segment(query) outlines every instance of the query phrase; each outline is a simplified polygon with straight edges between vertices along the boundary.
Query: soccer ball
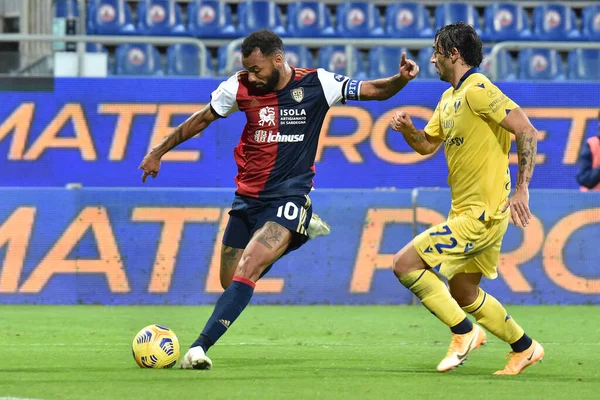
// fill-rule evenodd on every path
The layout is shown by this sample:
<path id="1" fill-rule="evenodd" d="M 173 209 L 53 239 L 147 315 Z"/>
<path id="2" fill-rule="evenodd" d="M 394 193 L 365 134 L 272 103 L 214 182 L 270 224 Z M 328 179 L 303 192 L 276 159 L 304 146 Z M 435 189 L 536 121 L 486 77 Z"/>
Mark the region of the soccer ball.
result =
<path id="1" fill-rule="evenodd" d="M 133 357 L 140 368 L 172 368 L 175 364 L 180 355 L 180 347 L 178 339 L 173 331 L 166 327 L 157 324 L 147 326 L 140 330 L 133 339 L 132 348 Z"/>

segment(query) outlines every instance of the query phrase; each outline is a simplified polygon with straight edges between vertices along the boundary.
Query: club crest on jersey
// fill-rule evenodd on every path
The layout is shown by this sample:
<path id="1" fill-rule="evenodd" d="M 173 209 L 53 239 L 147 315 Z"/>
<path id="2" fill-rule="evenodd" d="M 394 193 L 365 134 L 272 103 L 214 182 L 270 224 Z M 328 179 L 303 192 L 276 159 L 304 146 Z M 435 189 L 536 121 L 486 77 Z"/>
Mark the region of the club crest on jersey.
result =
<path id="1" fill-rule="evenodd" d="M 461 100 L 459 100 L 454 102 L 454 108 L 456 114 L 461 105 Z"/>
<path id="2" fill-rule="evenodd" d="M 273 107 L 266 106 L 266 107 L 261 108 L 259 112 L 259 116 L 260 120 L 259 119 L 258 123 L 261 127 L 266 125 L 267 126 L 275 126 L 275 111 Z"/>
<path id="3" fill-rule="evenodd" d="M 291 95 L 294 100 L 299 103 L 303 100 L 304 92 L 303 87 L 299 87 L 301 88 L 296 88 L 291 90 Z"/>

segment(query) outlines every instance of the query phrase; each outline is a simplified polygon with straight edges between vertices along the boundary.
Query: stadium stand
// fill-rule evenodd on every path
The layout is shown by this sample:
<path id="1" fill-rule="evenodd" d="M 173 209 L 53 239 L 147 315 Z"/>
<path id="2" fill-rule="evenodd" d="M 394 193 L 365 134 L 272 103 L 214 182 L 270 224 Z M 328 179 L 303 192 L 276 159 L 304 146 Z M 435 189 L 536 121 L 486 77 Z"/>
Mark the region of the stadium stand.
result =
<path id="1" fill-rule="evenodd" d="M 117 47 L 116 52 L 116 75 L 159 76 L 163 74 L 161 63 L 161 57 L 157 49 L 153 45 L 133 44 L 125 44 Z"/>
<path id="2" fill-rule="evenodd" d="M 499 75 L 499 80 L 507 80 L 509 81 L 517 79 L 515 71 L 515 67 L 512 59 L 508 51 L 505 50 L 501 50 L 498 55 L 497 60 L 499 67 L 498 71 Z M 491 77 L 491 73 L 492 65 L 493 61 L 490 55 L 491 51 L 491 48 L 484 48 L 483 53 L 483 60 L 480 67 L 483 72 L 489 77 Z"/>
<path id="3" fill-rule="evenodd" d="M 347 59 L 344 46 L 325 46 L 319 50 L 318 66 L 338 74 L 345 74 Z M 365 79 L 367 76 L 363 60 L 358 50 L 355 48 L 353 51 L 354 69 L 355 73 L 353 74 L 356 79 Z"/>
<path id="4" fill-rule="evenodd" d="M 275 2 L 271 1 L 259 1 L 249 0 L 238 5 L 238 15 L 239 23 L 238 32 L 241 36 L 245 36 L 253 31 L 264 28 L 269 29 L 282 36 L 286 35 L 286 31 L 282 24 L 282 15 L 281 10 Z"/>
<path id="5" fill-rule="evenodd" d="M 557 80 L 564 79 L 564 69 L 562 60 L 556 50 L 550 49 L 525 49 L 520 51 L 518 57 L 520 73 L 520 78 L 526 80 Z"/>
<path id="6" fill-rule="evenodd" d="M 133 22 L 131 6 L 124 0 L 91 0 L 88 4 L 87 14 L 88 20 L 87 32 L 91 34 L 110 35 L 128 35 L 137 33 Z"/>
<path id="7" fill-rule="evenodd" d="M 399 66 L 399 61 L 403 52 L 407 53 L 408 58 L 412 57 L 411 53 L 405 48 L 391 47 L 380 46 L 372 48 L 369 52 L 369 78 L 381 78 L 391 76 L 397 73 Z"/>
<path id="8" fill-rule="evenodd" d="M 297 67 L 314 68 L 314 63 L 311 53 L 306 46 L 301 46 L 297 45 L 295 46 L 291 45 L 285 47 L 285 58 L 289 65 L 293 67 Z"/>
<path id="9" fill-rule="evenodd" d="M 431 38 L 435 35 L 431 25 L 430 16 L 428 11 L 423 4 L 417 3 L 397 3 L 391 5 L 386 8 L 385 17 L 385 26 L 387 37 L 394 38 Z"/>
<path id="10" fill-rule="evenodd" d="M 483 36 L 483 40 L 489 41 L 500 40 L 518 40 L 531 39 L 531 26 L 530 21 L 525 10 L 521 5 L 512 3 L 495 3 L 486 7 L 484 13 L 484 20 L 485 28 Z"/>
<path id="11" fill-rule="evenodd" d="M 167 75 L 172 76 L 197 76 L 199 72 L 200 59 L 199 56 L 199 51 L 197 46 L 188 44 L 176 44 L 168 47 L 167 52 Z M 209 53 L 207 53 L 207 57 L 204 61 L 209 75 L 213 75 L 214 73 L 212 69 L 212 60 Z"/>
<path id="12" fill-rule="evenodd" d="M 436 30 L 448 24 L 455 23 L 461 21 L 465 22 L 473 26 L 480 35 L 482 34 L 480 25 L 478 12 L 472 4 L 460 3 L 443 3 L 436 8 L 435 12 Z"/>
<path id="13" fill-rule="evenodd" d="M 582 25 L 583 37 L 591 41 L 600 41 L 600 5 L 591 5 L 582 9 Z"/>
<path id="14" fill-rule="evenodd" d="M 295 47 L 288 52 L 290 62 L 296 62 L 304 66 L 332 66 L 340 73 L 345 62 L 339 51 L 333 51 L 326 41 L 312 40 L 316 38 L 382 38 L 411 39 L 432 38 L 437 28 L 451 22 L 465 21 L 471 24 L 481 33 L 486 49 L 486 56 L 494 43 L 517 40 L 558 41 L 600 41 L 600 5 L 589 2 L 577 7 L 564 3 L 524 2 L 456 2 L 430 1 L 423 3 L 412 1 L 394 3 L 390 2 L 294 1 L 252 0 L 242 2 L 235 0 L 87 0 L 87 34 L 116 35 L 193 36 L 207 41 L 211 57 L 207 57 L 208 74 L 222 76 L 232 72 L 226 70 L 226 54 L 223 47 L 228 41 L 241 37 L 256 29 L 270 28 L 283 37 L 311 38 L 304 47 Z M 498 62 L 499 79 L 597 79 L 597 51 L 580 50 L 554 52 L 529 50 L 500 52 Z M 355 49 L 357 73 L 372 78 L 398 67 L 396 57 L 400 49 L 382 49 L 375 45 Z M 158 50 L 168 75 L 179 75 L 175 71 L 194 71 L 199 61 L 195 60 L 187 63 L 185 55 L 177 64 L 181 68 L 169 69 L 175 53 L 159 46 Z M 438 79 L 435 69 L 429 66 L 430 51 L 419 46 L 408 49 L 416 55 L 422 68 L 421 78 Z M 63 18 L 78 18 L 80 14 L 76 0 L 55 0 L 55 16 Z M 491 73 L 489 56 L 482 65 L 484 72 Z M 115 55 L 115 48 L 110 46 L 103 50 Z M 182 54 L 196 53 L 188 46 Z M 126 70 L 116 67 L 115 74 Z M 88 45 L 86 49 L 91 52 L 94 46 Z M 235 68 L 242 68 L 237 59 Z"/>
<path id="15" fill-rule="evenodd" d="M 193 36 L 199 37 L 230 38 L 238 36 L 237 31 L 233 24 L 232 11 L 230 5 L 222 1 L 202 0 L 195 0 L 190 3 L 187 10 L 188 22 L 188 33 Z"/>
<path id="16" fill-rule="evenodd" d="M 297 1 L 290 4 L 287 11 L 288 28 L 288 35 L 298 37 L 327 37 L 335 35 L 335 31 L 332 25 L 332 16 L 331 12 L 323 3 L 316 1 Z"/>
<path id="17" fill-rule="evenodd" d="M 366 2 L 345 2 L 337 6 L 336 10 L 337 28 L 338 35 L 344 37 L 381 37 L 385 34 L 381 22 L 381 16 L 379 10 L 374 4 Z"/>
<path id="18" fill-rule="evenodd" d="M 144 0 L 139 3 L 137 11 L 138 19 L 138 32 L 143 35 L 158 35 L 162 36 L 181 35 L 188 35 L 183 22 L 182 14 L 180 5 L 173 0 Z"/>
<path id="19" fill-rule="evenodd" d="M 600 50 L 588 49 L 577 49 L 570 52 L 568 58 L 569 71 L 568 78 L 575 80 L 600 80 Z"/>
<path id="20" fill-rule="evenodd" d="M 533 15 L 534 25 L 534 36 L 539 40 L 557 41 L 579 39 L 580 33 L 577 27 L 576 19 L 574 11 L 568 5 L 558 4 L 541 4 L 535 8 Z"/>

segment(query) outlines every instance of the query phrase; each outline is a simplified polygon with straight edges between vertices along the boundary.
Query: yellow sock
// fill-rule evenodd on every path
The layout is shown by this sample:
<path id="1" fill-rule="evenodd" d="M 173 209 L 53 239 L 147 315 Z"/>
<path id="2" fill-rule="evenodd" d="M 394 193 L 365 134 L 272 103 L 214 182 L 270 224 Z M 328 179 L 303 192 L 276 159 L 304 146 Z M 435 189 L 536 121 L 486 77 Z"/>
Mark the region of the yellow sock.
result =
<path id="1" fill-rule="evenodd" d="M 524 335 L 524 331 L 508 313 L 498 300 L 480 288 L 478 296 L 474 303 L 461 309 L 467 312 L 474 316 L 478 322 L 490 332 L 502 340 L 510 344 L 514 343 Z"/>
<path id="2" fill-rule="evenodd" d="M 400 282 L 417 296 L 426 308 L 430 311 L 440 320 L 449 327 L 456 326 L 466 318 L 466 314 L 463 312 L 458 304 L 451 296 L 445 284 L 439 279 L 435 273 L 429 270 L 416 270 L 400 278 Z"/>

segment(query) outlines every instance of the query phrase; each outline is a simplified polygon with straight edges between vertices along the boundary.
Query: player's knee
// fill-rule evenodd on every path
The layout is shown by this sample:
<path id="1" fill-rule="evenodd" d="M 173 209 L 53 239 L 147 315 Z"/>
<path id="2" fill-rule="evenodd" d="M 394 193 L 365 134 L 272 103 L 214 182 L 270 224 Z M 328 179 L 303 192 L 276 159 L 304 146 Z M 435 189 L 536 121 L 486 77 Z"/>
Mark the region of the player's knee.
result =
<path id="1" fill-rule="evenodd" d="M 450 291 L 451 295 L 460 307 L 466 307 L 472 304 L 476 301 L 478 294 L 478 290 L 473 290 L 464 287 L 460 288 L 450 286 Z"/>
<path id="2" fill-rule="evenodd" d="M 264 268 L 262 268 L 262 264 L 259 259 L 259 258 L 250 253 L 251 254 L 244 254 L 241 258 L 238 264 L 236 271 L 236 275 L 256 282 L 259 278 L 261 273 Z"/>
<path id="3" fill-rule="evenodd" d="M 400 251 L 394 256 L 393 261 L 393 271 L 396 277 L 400 278 L 410 272 L 408 267 L 409 267 L 407 262 L 406 261 L 406 257 L 403 257 L 402 251 Z"/>

